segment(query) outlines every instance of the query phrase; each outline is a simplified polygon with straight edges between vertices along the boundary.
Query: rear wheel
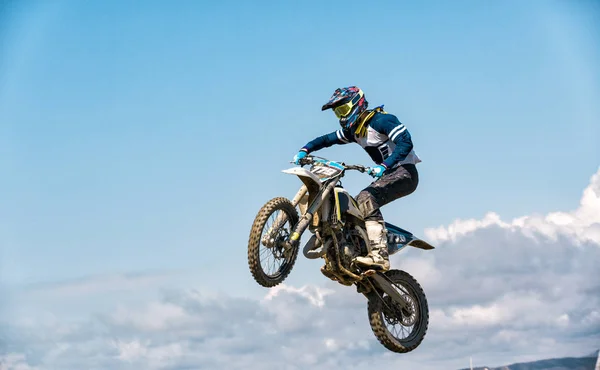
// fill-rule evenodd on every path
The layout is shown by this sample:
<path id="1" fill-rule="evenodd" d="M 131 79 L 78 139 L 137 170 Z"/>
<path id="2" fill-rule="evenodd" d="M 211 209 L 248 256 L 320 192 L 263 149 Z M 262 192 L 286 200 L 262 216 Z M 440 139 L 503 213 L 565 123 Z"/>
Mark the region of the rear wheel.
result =
<path id="1" fill-rule="evenodd" d="M 425 294 L 417 281 L 408 273 L 398 270 L 389 270 L 385 274 L 391 281 L 393 286 L 408 304 L 409 310 L 404 309 L 397 303 L 393 301 L 389 295 L 379 292 L 379 298 L 370 299 L 368 305 L 370 324 L 374 334 L 382 345 L 393 352 L 404 353 L 414 350 L 423 340 L 428 327 L 428 305 Z"/>
<path id="2" fill-rule="evenodd" d="M 284 281 L 291 271 L 297 258 L 298 252 L 297 246 L 292 249 L 286 249 L 283 244 L 289 239 L 292 229 L 298 222 L 299 217 L 295 208 L 287 198 L 277 197 L 266 203 L 259 211 L 252 225 L 248 247 L 248 261 L 250 270 L 257 283 L 264 287 L 273 287 Z"/>

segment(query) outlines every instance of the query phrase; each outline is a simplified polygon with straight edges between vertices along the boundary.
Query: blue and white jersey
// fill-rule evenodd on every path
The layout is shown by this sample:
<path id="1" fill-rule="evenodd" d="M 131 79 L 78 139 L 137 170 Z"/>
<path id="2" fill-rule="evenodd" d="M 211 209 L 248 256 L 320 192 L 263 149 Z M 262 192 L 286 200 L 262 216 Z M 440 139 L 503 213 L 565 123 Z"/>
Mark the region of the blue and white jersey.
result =
<path id="1" fill-rule="evenodd" d="M 353 142 L 359 144 L 369 155 L 375 163 L 383 165 L 388 168 L 396 167 L 402 164 L 416 164 L 422 162 L 414 150 L 411 137 L 405 125 L 400 122 L 396 116 L 388 113 L 376 112 L 374 116 L 369 120 L 367 130 L 365 136 L 358 136 L 347 130 L 338 130 L 329 134 L 314 139 L 301 149 L 310 152 L 324 148 L 336 144 L 345 144 Z"/>

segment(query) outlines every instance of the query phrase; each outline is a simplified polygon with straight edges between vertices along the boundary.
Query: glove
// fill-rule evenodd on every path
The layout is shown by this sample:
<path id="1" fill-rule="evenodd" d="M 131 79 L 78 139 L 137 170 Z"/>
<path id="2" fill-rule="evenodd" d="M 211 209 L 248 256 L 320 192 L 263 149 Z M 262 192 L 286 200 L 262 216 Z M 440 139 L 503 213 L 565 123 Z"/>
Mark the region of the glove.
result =
<path id="1" fill-rule="evenodd" d="M 293 161 L 296 165 L 298 165 L 300 160 L 305 157 L 307 156 L 307 152 L 301 150 L 294 156 Z"/>
<path id="2" fill-rule="evenodd" d="M 382 165 L 378 165 L 370 169 L 371 170 L 367 173 L 377 179 L 381 178 L 381 177 L 386 170 L 387 169 L 386 167 Z"/>

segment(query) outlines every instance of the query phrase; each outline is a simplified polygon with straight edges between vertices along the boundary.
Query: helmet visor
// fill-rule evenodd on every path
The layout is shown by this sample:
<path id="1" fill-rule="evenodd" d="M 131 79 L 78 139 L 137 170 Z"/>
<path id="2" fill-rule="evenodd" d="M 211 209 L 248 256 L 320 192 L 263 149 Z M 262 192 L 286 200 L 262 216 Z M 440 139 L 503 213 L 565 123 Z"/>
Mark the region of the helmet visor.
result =
<path id="1" fill-rule="evenodd" d="M 352 109 L 352 101 L 350 101 L 337 107 L 333 108 L 334 112 L 338 119 L 339 118 L 343 117 L 349 114 Z"/>

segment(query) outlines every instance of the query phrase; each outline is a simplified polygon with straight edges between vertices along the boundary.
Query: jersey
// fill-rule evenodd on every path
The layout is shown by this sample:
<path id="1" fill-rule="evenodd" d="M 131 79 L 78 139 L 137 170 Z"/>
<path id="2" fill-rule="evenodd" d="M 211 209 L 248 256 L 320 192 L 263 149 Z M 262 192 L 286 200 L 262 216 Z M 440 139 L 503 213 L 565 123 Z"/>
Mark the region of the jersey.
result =
<path id="1" fill-rule="evenodd" d="M 340 145 L 351 143 L 357 143 L 364 149 L 376 164 L 385 166 L 387 168 L 394 168 L 406 163 L 415 164 L 421 162 L 414 149 L 411 136 L 407 128 L 392 114 L 380 112 L 376 112 L 371 118 L 368 123 L 368 127 L 364 136 L 359 136 L 350 132 L 350 130 L 339 130 L 316 138 L 308 143 L 301 149 L 308 153 L 337 144 Z"/>

